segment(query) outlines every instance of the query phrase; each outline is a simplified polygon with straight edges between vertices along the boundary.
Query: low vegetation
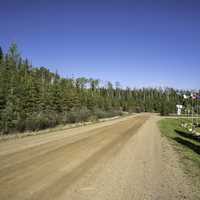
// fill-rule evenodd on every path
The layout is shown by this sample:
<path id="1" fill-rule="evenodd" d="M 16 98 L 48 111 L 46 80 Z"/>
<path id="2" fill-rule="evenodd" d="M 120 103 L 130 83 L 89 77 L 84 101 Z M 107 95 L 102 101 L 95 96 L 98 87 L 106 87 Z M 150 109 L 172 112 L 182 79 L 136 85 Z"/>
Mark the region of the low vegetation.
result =
<path id="1" fill-rule="evenodd" d="M 54 127 L 59 124 L 63 124 L 93 120 L 100 118 L 110 117 L 122 114 L 124 112 L 158 112 L 164 115 L 175 112 L 177 103 L 181 104 L 184 103 L 179 91 L 169 88 L 141 88 L 143 89 L 122 88 L 118 82 L 113 85 L 110 81 L 103 85 L 100 80 L 96 79 L 82 77 L 78 78 L 66 78 L 60 77 L 57 73 L 50 72 L 46 67 L 33 67 L 27 59 L 23 59 L 19 53 L 16 44 L 12 44 L 5 54 L 0 47 L 0 134 L 6 134 L 15 132 L 34 131 L 50 127 Z"/>
<path id="2" fill-rule="evenodd" d="M 184 122 L 188 120 L 186 119 L 164 119 L 160 121 L 159 122 L 159 126 L 161 131 L 163 135 L 170 139 L 175 149 L 178 151 L 186 173 L 193 177 L 194 183 L 198 185 L 200 188 L 200 138 L 198 137 L 194 134 L 189 132 L 189 131 L 180 125 Z"/>

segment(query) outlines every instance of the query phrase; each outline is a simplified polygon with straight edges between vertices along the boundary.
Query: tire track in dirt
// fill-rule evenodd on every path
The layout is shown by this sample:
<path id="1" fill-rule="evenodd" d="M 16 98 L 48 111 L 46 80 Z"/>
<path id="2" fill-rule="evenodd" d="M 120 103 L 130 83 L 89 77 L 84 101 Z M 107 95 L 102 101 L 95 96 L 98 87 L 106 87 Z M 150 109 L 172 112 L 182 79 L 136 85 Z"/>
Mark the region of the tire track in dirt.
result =
<path id="1" fill-rule="evenodd" d="M 30 148 L 11 154 L 0 156 L 2 164 L 0 167 L 0 199 L 56 199 L 56 196 L 60 195 L 63 191 L 85 173 L 89 169 L 104 157 L 108 158 L 114 156 L 114 153 L 121 149 L 126 142 L 138 129 L 148 117 L 141 116 L 136 118 L 132 118 L 109 126 L 89 131 L 84 137 L 80 135 L 70 139 L 68 138 L 61 139 Z"/>
<path id="2" fill-rule="evenodd" d="M 45 200 L 50 198 L 53 199 L 60 195 L 64 189 L 65 190 L 66 190 L 68 186 L 69 186 L 78 179 L 82 175 L 86 173 L 92 166 L 94 166 L 96 162 L 101 162 L 102 157 L 103 158 L 105 163 L 105 159 L 109 159 L 111 157 L 115 156 L 123 147 L 130 138 L 131 137 L 136 133 L 140 126 L 144 123 L 145 119 L 141 120 L 141 119 L 135 122 L 134 126 L 133 126 L 110 142 L 98 151 L 93 154 L 79 165 L 76 167 L 74 169 L 64 176 L 63 176 L 54 183 L 50 185 L 46 188 L 44 189 L 49 192 L 46 192 L 42 191 L 34 196 L 33 195 L 33 199 L 38 199 L 40 198 Z M 56 184 L 56 189 L 55 187 Z"/>

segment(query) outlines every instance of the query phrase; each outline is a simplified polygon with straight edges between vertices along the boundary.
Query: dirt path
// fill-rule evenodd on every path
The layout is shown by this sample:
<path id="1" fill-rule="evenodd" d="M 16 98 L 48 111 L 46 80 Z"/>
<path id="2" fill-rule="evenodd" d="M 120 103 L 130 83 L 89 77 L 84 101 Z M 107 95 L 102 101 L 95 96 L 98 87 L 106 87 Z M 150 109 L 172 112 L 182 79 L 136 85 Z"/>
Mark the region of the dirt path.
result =
<path id="1" fill-rule="evenodd" d="M 156 125 L 157 117 L 146 114 L 102 123 L 49 134 L 4 142 L 0 143 L 0 199 L 6 200 L 9 199 L 37 199 L 48 200 L 52 199 L 87 200 L 133 200 L 153 200 L 160 199 L 164 200 L 183 199 L 192 199 L 188 180 L 184 175 L 178 163 L 176 154 L 164 138 L 161 138 L 160 133 Z"/>

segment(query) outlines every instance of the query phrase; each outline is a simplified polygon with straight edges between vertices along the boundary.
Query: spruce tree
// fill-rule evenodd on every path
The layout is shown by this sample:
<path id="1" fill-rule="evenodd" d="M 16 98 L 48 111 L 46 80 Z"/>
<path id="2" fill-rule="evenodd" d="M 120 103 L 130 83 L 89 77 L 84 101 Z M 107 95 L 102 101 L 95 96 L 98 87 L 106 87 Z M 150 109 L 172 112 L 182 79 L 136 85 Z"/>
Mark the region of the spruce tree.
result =
<path id="1" fill-rule="evenodd" d="M 12 44 L 8 52 L 3 54 L 1 47 L 0 50 L 0 132 L 8 133 L 16 131 L 34 130 L 38 130 L 64 123 L 84 121 L 92 117 L 96 118 L 107 117 L 117 115 L 123 111 L 128 112 L 160 112 L 165 115 L 176 111 L 176 104 L 183 104 L 183 98 L 178 93 L 179 91 L 169 88 L 160 88 L 156 89 L 152 88 L 135 89 L 129 88 L 123 89 L 119 83 L 115 83 L 115 88 L 111 82 L 102 85 L 98 79 L 89 79 L 85 77 L 76 78 L 62 78 L 56 73 L 50 72 L 47 68 L 43 67 L 38 68 L 32 67 L 27 59 L 24 60 L 20 55 L 16 44 Z M 190 94 L 190 91 L 182 91 L 182 93 Z M 188 106 L 192 104 L 191 100 L 188 100 Z"/>
<path id="2" fill-rule="evenodd" d="M 0 45 L 0 63 L 3 59 L 3 51 Z"/>

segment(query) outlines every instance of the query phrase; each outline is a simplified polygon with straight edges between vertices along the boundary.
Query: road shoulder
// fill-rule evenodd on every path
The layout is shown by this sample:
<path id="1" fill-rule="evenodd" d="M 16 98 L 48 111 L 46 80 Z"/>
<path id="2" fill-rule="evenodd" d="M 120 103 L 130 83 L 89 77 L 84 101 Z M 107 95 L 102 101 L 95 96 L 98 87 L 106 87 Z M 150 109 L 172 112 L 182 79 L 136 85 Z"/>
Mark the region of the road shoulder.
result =
<path id="1" fill-rule="evenodd" d="M 175 182 L 178 193 L 180 197 L 178 198 L 177 196 L 177 199 L 200 199 L 199 182 L 200 173 L 199 172 L 196 165 L 192 162 L 192 159 L 187 158 L 184 154 L 184 147 L 173 140 L 166 134 L 162 131 L 170 131 L 166 129 L 163 129 L 160 125 L 161 120 L 164 118 L 160 118 L 157 123 L 162 133 L 161 132 L 161 137 L 163 153 L 163 162 L 165 163 L 164 167 L 166 172 L 166 175 L 170 172 L 168 180 L 169 182 L 168 184 Z"/>

